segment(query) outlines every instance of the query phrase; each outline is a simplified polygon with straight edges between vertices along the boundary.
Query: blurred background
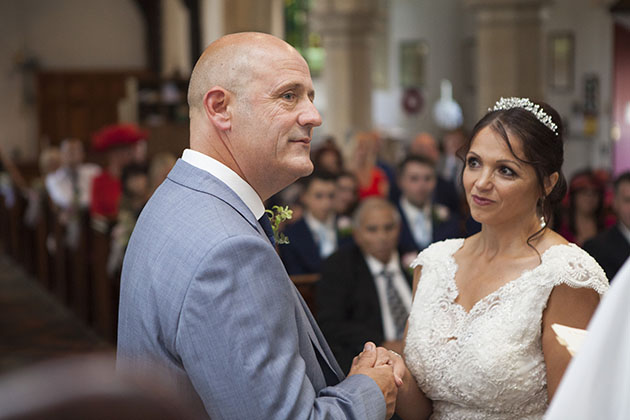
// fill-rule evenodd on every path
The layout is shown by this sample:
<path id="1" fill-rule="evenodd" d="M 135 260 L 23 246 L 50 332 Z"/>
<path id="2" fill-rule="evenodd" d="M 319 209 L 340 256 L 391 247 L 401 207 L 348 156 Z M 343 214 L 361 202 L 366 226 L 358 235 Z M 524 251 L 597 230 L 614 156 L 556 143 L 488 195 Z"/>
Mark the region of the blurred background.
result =
<path id="1" fill-rule="evenodd" d="M 519 96 L 547 102 L 559 111 L 564 123 L 565 175 L 570 181 L 569 194 L 549 225 L 580 246 L 616 227 L 630 234 L 630 0 L 0 0 L 0 375 L 39 361 L 83 353 L 106 352 L 111 371 L 111 354 L 115 348 L 120 270 L 126 246 L 141 209 L 188 144 L 187 83 L 194 63 L 206 46 L 224 34 L 242 31 L 261 31 L 281 37 L 297 48 L 309 63 L 316 91 L 315 105 L 323 116 L 323 125 L 315 130 L 311 156 L 319 174 L 285 189 L 265 204 L 288 205 L 294 213 L 285 230 L 295 245 L 308 244 L 305 250 L 285 246 L 279 250 L 290 276 L 315 314 L 328 303 L 316 298 L 322 263 L 353 235 L 352 213 L 363 198 L 377 196 L 391 200 L 406 218 L 401 202 L 413 203 L 433 223 L 432 232 L 405 228 L 412 256 L 430 242 L 474 233 L 480 227 L 469 217 L 459 178 L 462 166 L 454 154 L 476 122 L 499 97 Z M 630 242 L 617 233 L 620 242 L 591 245 L 589 249 L 611 277 L 630 253 Z M 427 175 L 427 185 L 404 182 L 413 171 Z M 448 220 L 456 226 L 454 232 L 436 235 Z M 403 234 L 388 252 L 401 251 Z M 326 228 L 321 237 L 310 231 L 314 225 Z M 14 379 L 5 379 L 6 387 L 19 383 Z"/>
<path id="2" fill-rule="evenodd" d="M 352 133 L 358 130 L 377 129 L 404 143 L 423 130 L 437 137 L 444 133 L 433 112 L 440 98 L 442 79 L 450 81 L 452 98 L 461 108 L 463 128 L 468 129 L 499 96 L 524 96 L 544 100 L 557 108 L 567 124 L 565 175 L 585 166 L 608 169 L 618 173 L 630 167 L 630 14 L 628 1 L 598 0 L 110 0 L 4 0 L 0 2 L 0 137 L 4 151 L 19 164 L 34 167 L 40 150 L 67 137 L 77 137 L 88 144 L 91 133 L 114 122 L 135 122 L 150 131 L 149 155 L 164 150 L 179 154 L 187 142 L 186 82 L 198 55 L 209 43 L 223 34 L 248 30 L 268 32 L 288 40 L 308 58 L 316 87 L 316 102 L 325 123 L 315 131 L 316 140 L 332 135 L 345 151 Z"/>

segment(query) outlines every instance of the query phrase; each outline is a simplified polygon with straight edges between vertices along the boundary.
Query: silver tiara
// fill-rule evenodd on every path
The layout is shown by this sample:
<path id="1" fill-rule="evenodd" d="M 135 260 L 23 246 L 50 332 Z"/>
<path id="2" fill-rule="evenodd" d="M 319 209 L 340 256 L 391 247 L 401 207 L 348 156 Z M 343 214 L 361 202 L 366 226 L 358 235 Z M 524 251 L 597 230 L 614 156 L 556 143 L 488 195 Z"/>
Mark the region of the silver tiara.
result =
<path id="1" fill-rule="evenodd" d="M 488 111 L 508 110 L 515 108 L 521 108 L 532 113 L 537 119 L 551 130 L 558 136 L 557 126 L 552 119 L 539 105 L 532 102 L 527 98 L 521 98 L 515 97 L 505 98 L 501 97 L 495 104 L 493 108 L 489 108 Z"/>

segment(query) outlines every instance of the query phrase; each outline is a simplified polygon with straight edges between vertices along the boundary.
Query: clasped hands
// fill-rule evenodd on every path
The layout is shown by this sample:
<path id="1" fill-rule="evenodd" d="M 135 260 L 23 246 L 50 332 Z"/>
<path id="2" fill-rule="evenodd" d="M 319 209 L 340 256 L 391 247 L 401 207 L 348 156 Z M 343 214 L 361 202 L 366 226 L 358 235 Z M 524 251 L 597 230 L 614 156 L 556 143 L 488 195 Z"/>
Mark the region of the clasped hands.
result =
<path id="1" fill-rule="evenodd" d="M 377 347 L 373 342 L 366 342 L 363 351 L 353 359 L 353 362 L 348 376 L 359 374 L 363 374 L 374 380 L 381 390 L 384 396 L 387 408 L 387 419 L 393 415 L 395 408 L 398 390 L 403 384 L 403 379 L 409 377 L 408 371 L 402 357 L 394 351 L 388 350 L 383 347 Z"/>

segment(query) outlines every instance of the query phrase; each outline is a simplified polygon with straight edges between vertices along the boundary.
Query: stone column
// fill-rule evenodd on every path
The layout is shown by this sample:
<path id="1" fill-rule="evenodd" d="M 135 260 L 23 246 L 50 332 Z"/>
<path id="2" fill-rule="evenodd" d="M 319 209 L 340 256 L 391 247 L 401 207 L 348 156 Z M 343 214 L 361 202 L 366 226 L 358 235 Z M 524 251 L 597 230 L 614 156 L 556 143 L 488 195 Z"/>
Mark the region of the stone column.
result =
<path id="1" fill-rule="evenodd" d="M 542 24 L 543 8 L 551 0 L 466 0 L 466 4 L 475 12 L 477 26 L 476 31 L 477 49 L 476 53 L 477 73 L 477 104 L 476 108 L 479 118 L 500 96 L 521 96 L 542 100 L 544 92 L 544 50 Z"/>
<path id="2" fill-rule="evenodd" d="M 190 16 L 188 10 L 180 0 L 162 0 L 162 11 L 161 15 L 162 23 L 162 44 L 163 48 L 162 57 L 162 77 L 170 77 L 176 74 L 183 75 L 187 75 L 191 73 L 190 40 L 189 30 L 190 24 Z"/>
<path id="3" fill-rule="evenodd" d="M 379 23 L 378 0 L 315 0 L 311 15 L 314 29 L 320 33 L 325 53 L 325 63 L 323 74 L 326 87 L 327 106 L 324 115 L 327 134 L 333 134 L 343 149 L 347 146 L 344 142 L 351 130 L 366 130 L 372 127 L 371 115 L 372 111 L 371 97 L 372 93 L 371 66 L 371 34 Z"/>

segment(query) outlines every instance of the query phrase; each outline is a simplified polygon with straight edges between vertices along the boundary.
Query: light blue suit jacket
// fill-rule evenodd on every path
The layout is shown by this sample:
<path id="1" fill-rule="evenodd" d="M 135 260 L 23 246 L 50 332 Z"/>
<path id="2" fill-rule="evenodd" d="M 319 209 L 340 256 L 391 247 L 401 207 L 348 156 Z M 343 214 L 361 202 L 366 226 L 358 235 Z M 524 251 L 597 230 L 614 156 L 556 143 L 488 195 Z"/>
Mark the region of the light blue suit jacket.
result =
<path id="1" fill-rule="evenodd" d="M 251 211 L 225 184 L 206 172 L 179 160 L 164 183 L 157 189 L 140 216 L 129 243 L 122 270 L 118 339 L 118 369 L 149 367 L 156 362 L 174 373 L 182 391 L 202 402 L 209 416 L 213 419 L 383 419 L 385 415 L 384 397 L 375 382 L 365 375 L 355 375 L 343 380 L 343 374 L 306 305 L 290 280 L 280 259 Z"/>

